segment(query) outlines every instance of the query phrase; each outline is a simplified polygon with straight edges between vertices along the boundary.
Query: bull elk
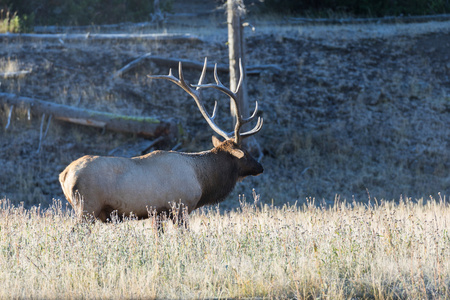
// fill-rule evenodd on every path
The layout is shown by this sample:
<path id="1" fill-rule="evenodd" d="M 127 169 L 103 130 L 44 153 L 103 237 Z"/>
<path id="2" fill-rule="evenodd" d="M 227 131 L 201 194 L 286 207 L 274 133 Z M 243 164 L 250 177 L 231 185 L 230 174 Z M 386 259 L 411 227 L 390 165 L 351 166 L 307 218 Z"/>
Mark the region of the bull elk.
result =
<path id="1" fill-rule="evenodd" d="M 206 58 L 198 85 L 188 85 L 184 80 L 181 61 L 179 65 L 179 79 L 172 75 L 172 69 L 168 75 L 147 76 L 153 79 L 166 79 L 178 85 L 194 99 L 201 113 L 211 128 L 226 140 L 221 142 L 214 135 L 212 139 L 214 147 L 210 150 L 196 153 L 189 153 L 169 151 L 155 151 L 148 154 L 131 158 L 94 156 L 86 155 L 72 162 L 58 177 L 66 198 L 80 219 L 89 217 L 106 222 L 110 217 L 110 213 L 116 212 L 118 217 L 132 215 L 143 220 L 150 216 L 149 211 L 160 213 L 169 213 L 174 203 L 183 204 L 188 213 L 202 206 L 221 202 L 232 190 L 238 180 L 250 175 L 256 176 L 263 172 L 263 166 L 249 154 L 241 145 L 243 138 L 256 134 L 262 129 L 263 119 L 258 116 L 256 125 L 249 131 L 243 133 L 239 132 L 243 124 L 250 122 L 257 116 L 258 106 L 257 101 L 253 115 L 244 119 L 238 111 L 234 132 L 225 132 L 215 122 L 217 107 L 217 100 L 212 115 L 208 114 L 201 100 L 201 89 L 214 88 L 228 95 L 239 109 L 236 96 L 243 79 L 243 71 L 240 65 L 241 73 L 237 90 L 233 92 L 222 84 L 217 75 L 217 64 L 214 70 L 215 84 L 202 84 L 206 71 Z"/>

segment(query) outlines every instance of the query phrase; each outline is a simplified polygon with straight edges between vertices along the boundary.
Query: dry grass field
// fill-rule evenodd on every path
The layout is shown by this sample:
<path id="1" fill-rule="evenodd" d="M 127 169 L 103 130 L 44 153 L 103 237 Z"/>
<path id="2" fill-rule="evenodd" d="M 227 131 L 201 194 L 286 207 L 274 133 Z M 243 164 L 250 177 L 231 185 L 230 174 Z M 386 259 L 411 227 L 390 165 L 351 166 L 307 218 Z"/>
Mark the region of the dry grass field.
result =
<path id="1" fill-rule="evenodd" d="M 58 174 L 73 160 L 86 154 L 136 156 L 152 142 L 141 137 L 53 121 L 38 153 L 39 135 L 42 117 L 24 108 L 15 108 L 9 119 L 9 105 L 0 105 L 0 298 L 36 298 L 43 299 L 78 298 L 132 299 L 263 298 L 330 299 L 450 299 L 450 172 L 450 59 L 450 21 L 413 24 L 318 26 L 280 26 L 272 20 L 255 20 L 256 31 L 247 30 L 247 65 L 277 65 L 281 71 L 270 69 L 247 77 L 250 102 L 258 100 L 265 125 L 257 137 L 264 151 L 264 174 L 240 182 L 227 200 L 218 207 L 205 208 L 189 215 L 189 230 L 166 223 L 164 234 L 156 232 L 151 220 L 77 226 L 73 212 L 67 206 L 58 181 Z M 138 28 L 132 33 L 192 33 L 200 38 L 176 43 L 135 39 L 115 40 L 28 39 L 23 37 L 0 36 L 0 73 L 30 70 L 27 75 L 0 79 L 0 91 L 78 107 L 136 116 L 152 116 L 177 119 L 184 132 L 177 140 L 166 141 L 151 149 L 177 149 L 190 152 L 211 148 L 211 133 L 190 97 L 170 83 L 150 81 L 146 74 L 167 74 L 168 67 L 148 62 L 121 77 L 113 77 L 114 72 L 146 53 L 164 57 L 228 63 L 224 17 L 216 15 L 192 25 L 192 18 L 180 19 L 174 27 Z M 226 127 L 229 117 L 228 102 L 220 100 L 218 121 Z M 198 79 L 200 71 L 185 69 L 186 80 L 191 83 Z M 207 107 L 212 110 L 215 95 L 206 94 Z M 219 74 L 223 82 L 227 82 L 227 74 Z"/>
<path id="2" fill-rule="evenodd" d="M 285 205 L 280 208 L 241 201 L 241 208 L 222 214 L 215 208 L 195 212 L 190 218 L 190 230 L 175 227 L 166 222 L 165 233 L 156 233 L 151 220 L 143 221 L 130 220 L 117 224 L 97 224 L 72 228 L 75 223 L 74 217 L 57 202 L 47 210 L 34 207 L 30 210 L 11 205 L 9 201 L 3 199 L 0 204 L 0 298 L 25 298 L 56 299 L 67 298 L 138 299 L 161 298 L 167 299 L 278 298 L 313 299 L 450 299 L 450 205 L 443 198 L 414 202 L 409 199 L 400 199 L 398 204 L 387 202 L 372 202 L 366 205 L 342 202 L 338 198 L 332 207 L 326 208 L 311 202 L 304 205 Z"/>

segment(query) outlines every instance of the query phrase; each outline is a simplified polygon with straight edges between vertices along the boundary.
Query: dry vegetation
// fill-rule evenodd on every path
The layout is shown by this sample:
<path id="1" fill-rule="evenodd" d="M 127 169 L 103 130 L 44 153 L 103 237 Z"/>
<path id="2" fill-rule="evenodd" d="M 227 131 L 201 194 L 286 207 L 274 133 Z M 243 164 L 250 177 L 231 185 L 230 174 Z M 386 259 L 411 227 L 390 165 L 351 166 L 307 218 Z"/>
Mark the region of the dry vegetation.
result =
<path id="1" fill-rule="evenodd" d="M 259 100 L 265 124 L 258 138 L 265 152 L 264 175 L 241 182 L 225 206 L 232 207 L 238 194 L 249 193 L 253 187 L 259 190 L 268 204 L 273 200 L 278 205 L 291 201 L 302 201 L 311 196 L 332 203 L 336 193 L 346 199 L 367 200 L 366 190 L 378 198 L 395 199 L 402 194 L 417 198 L 450 194 L 449 155 L 450 117 L 449 48 L 450 44 L 449 22 L 413 24 L 288 27 L 271 27 L 262 22 L 255 32 L 247 32 L 248 64 L 278 64 L 283 70 L 280 74 L 268 70 L 257 76 L 248 76 L 250 101 Z M 168 28 L 167 32 L 189 32 L 199 34 L 203 42 L 166 43 L 135 40 L 85 41 L 33 40 L 2 38 L 0 52 L 2 69 L 12 65 L 17 70 L 32 70 L 32 73 L 21 78 L 2 79 L 0 90 L 25 96 L 123 114 L 158 116 L 163 118 L 176 117 L 188 133 L 179 140 L 157 147 L 169 150 L 181 141 L 181 150 L 198 151 L 210 148 L 210 131 L 189 96 L 170 83 L 150 81 L 146 74 L 165 74 L 169 69 L 148 63 L 120 78 L 113 79 L 111 75 L 130 61 L 145 53 L 175 58 L 177 57 L 201 61 L 207 56 L 212 62 L 227 63 L 226 33 L 221 20 L 216 20 L 218 29 L 201 27 L 185 27 Z M 28 116 L 27 111 L 15 109 L 9 130 L 0 130 L 1 194 L 17 204 L 22 201 L 29 207 L 38 203 L 48 206 L 52 198 L 63 199 L 56 175 L 71 161 L 85 154 L 136 155 L 150 142 L 139 138 L 53 122 L 40 154 L 36 154 L 39 141 L 40 116 Z M 227 99 L 220 98 L 220 122 L 225 128 L 229 119 Z M 9 107 L 0 107 L 0 123 L 4 127 L 7 122 Z M 193 82 L 199 77 L 199 70 L 185 70 L 188 81 Z M 223 81 L 227 81 L 226 74 L 219 74 Z"/>
<path id="2" fill-rule="evenodd" d="M 96 224 L 70 231 L 76 220 L 58 202 L 47 210 L 33 208 L 29 210 L 15 206 L 3 199 L 0 204 L 0 298 L 106 298 L 111 299 L 136 298 L 241 298 L 252 297 L 312 299 L 357 299 L 448 299 L 450 294 L 450 237 L 448 229 L 450 222 L 450 207 L 443 199 L 414 202 L 409 199 L 400 199 L 398 204 L 383 202 L 366 205 L 336 201 L 333 207 L 327 209 L 310 203 L 302 206 L 286 205 L 280 208 L 242 203 L 239 209 L 221 215 L 216 209 L 197 211 L 190 219 L 190 229 L 175 228 L 168 223 L 164 234 L 158 234 L 148 221 L 128 221 L 118 224 Z"/>
<path id="3" fill-rule="evenodd" d="M 216 208 L 198 211 L 190 216 L 190 231 L 168 225 L 163 235 L 155 231 L 150 220 L 78 227 L 71 233 L 76 220 L 64 202 L 51 202 L 63 197 L 56 175 L 71 161 L 85 154 L 137 155 L 150 141 L 136 137 L 53 122 L 38 155 L 40 117 L 15 108 L 9 130 L 0 129 L 0 200 L 0 238 L 0 298 L 236 298 L 241 297 L 346 299 L 351 298 L 396 299 L 450 298 L 450 208 L 445 199 L 450 193 L 450 80 L 450 23 L 328 26 L 297 27 L 265 25 L 272 20 L 264 20 L 254 33 L 248 32 L 248 64 L 277 64 L 284 70 L 279 73 L 268 71 L 248 78 L 250 101 L 259 100 L 265 124 L 258 138 L 265 152 L 263 176 L 243 180 L 222 207 L 229 208 L 238 206 L 238 194 L 249 193 L 254 186 L 262 195 L 257 206 L 242 203 L 239 208 L 220 213 Z M 199 43 L 172 43 L 132 41 L 51 41 L 1 38 L 0 43 L 0 72 L 33 71 L 19 78 L 1 78 L 0 91 L 67 104 L 124 114 L 177 117 L 187 135 L 157 147 L 169 149 L 180 143 L 183 151 L 200 151 L 210 147 L 210 132 L 190 98 L 169 83 L 150 81 L 145 75 L 167 73 L 167 68 L 146 64 L 121 78 L 112 78 L 112 73 L 144 53 L 202 61 L 205 56 L 212 62 L 227 63 L 226 33 L 222 20 L 207 20 L 198 27 L 181 24 L 175 28 L 163 28 L 156 31 L 196 33 L 204 40 Z M 370 200 L 368 192 L 380 199 L 396 199 L 401 194 L 430 200 L 420 201 L 406 197 L 394 202 Z M 220 123 L 227 123 L 227 101 L 220 100 Z M 0 125 L 5 128 L 10 107 L 0 106 Z M 185 70 L 186 79 L 192 83 L 200 72 Z M 226 74 L 219 74 L 224 83 Z"/>

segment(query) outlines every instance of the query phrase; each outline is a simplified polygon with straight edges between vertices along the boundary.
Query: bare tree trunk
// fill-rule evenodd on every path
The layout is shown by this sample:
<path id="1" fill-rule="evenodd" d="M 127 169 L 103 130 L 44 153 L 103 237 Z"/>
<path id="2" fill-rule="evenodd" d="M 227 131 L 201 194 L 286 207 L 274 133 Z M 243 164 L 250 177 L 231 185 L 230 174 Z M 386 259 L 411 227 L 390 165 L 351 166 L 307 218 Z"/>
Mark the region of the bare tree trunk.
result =
<path id="1" fill-rule="evenodd" d="M 152 15 L 152 22 L 159 24 L 161 24 L 164 19 L 164 16 L 162 12 L 161 13 L 160 4 L 160 0 L 154 0 L 153 4 L 154 6 L 154 11 Z"/>
<path id="2" fill-rule="evenodd" d="M 229 58 L 230 80 L 230 89 L 235 92 L 239 81 L 239 77 L 243 75 L 243 79 L 238 95 L 238 100 L 239 110 L 244 118 L 249 117 L 249 109 L 247 88 L 246 81 L 245 45 L 244 32 L 243 33 L 242 19 L 245 14 L 245 7 L 242 0 L 227 0 L 227 7 L 228 38 L 229 48 Z M 252 136 L 242 141 L 244 145 L 259 161 L 262 159 L 263 155 L 261 148 L 254 136 Z M 233 116 L 234 122 L 236 122 L 236 108 L 232 100 L 230 102 L 231 115 Z M 243 69 L 243 74 L 239 74 L 239 61 L 240 59 Z M 240 128 L 244 130 L 252 124 L 246 124 Z"/>
<path id="3" fill-rule="evenodd" d="M 160 4 L 160 0 L 154 0 L 154 13 L 158 13 L 159 14 L 161 13 Z"/>
<path id="4" fill-rule="evenodd" d="M 120 132 L 132 133 L 147 137 L 156 137 L 164 135 L 176 136 L 178 130 L 177 125 L 174 121 L 165 121 L 150 117 L 145 117 L 129 116 L 92 110 L 69 106 L 27 97 L 23 97 L 7 93 L 0 93 L 0 104 L 2 103 L 19 108 L 31 109 L 34 113 L 52 115 L 54 119 L 89 126 L 97 127 Z"/>
<path id="5" fill-rule="evenodd" d="M 245 8 L 242 0 L 228 0 L 227 5 L 228 40 L 229 48 L 229 59 L 230 81 L 230 88 L 233 92 L 236 90 L 240 76 L 244 76 L 244 79 L 238 95 L 239 108 L 243 116 L 247 117 L 249 113 L 247 97 L 247 88 L 245 78 L 245 73 L 246 69 L 245 66 L 243 30 L 242 31 L 241 19 L 245 13 Z M 235 120 L 236 118 L 236 109 L 232 100 L 231 103 L 231 114 Z M 244 70 L 244 74 L 239 74 L 239 60 L 240 58 Z"/>

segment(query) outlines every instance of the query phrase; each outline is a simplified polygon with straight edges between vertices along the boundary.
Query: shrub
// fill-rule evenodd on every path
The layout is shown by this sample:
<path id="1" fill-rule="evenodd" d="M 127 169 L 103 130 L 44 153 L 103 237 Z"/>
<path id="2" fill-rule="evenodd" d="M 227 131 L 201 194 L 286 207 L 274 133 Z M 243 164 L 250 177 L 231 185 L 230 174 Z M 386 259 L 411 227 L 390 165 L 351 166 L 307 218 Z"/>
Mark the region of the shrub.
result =
<path id="1" fill-rule="evenodd" d="M 107 24 L 125 22 L 138 22 L 148 20 L 149 14 L 153 12 L 153 1 L 145 0 L 0 0 L 0 7 L 6 7 L 11 11 L 17 11 L 17 15 L 21 17 L 25 21 L 29 22 L 32 21 L 39 25 L 76 25 Z M 172 4 L 168 0 L 162 8 L 164 10 L 170 10 Z"/>
<path id="2" fill-rule="evenodd" d="M 0 33 L 10 32 L 13 33 L 22 32 L 26 32 L 30 31 L 31 27 L 30 25 L 33 23 L 32 17 L 26 16 L 26 15 L 21 18 L 17 15 L 17 12 L 13 13 L 7 9 L 0 9 Z"/>
<path id="3" fill-rule="evenodd" d="M 264 3 L 264 11 L 270 11 L 285 12 L 297 14 L 307 14 L 322 15 L 330 11 L 335 12 L 361 16 L 375 16 L 380 17 L 390 15 L 421 15 L 446 13 L 450 12 L 450 3 L 445 0 L 381 0 L 377 1 L 363 0 L 320 0 L 316 1 L 310 0 L 266 0 Z"/>

